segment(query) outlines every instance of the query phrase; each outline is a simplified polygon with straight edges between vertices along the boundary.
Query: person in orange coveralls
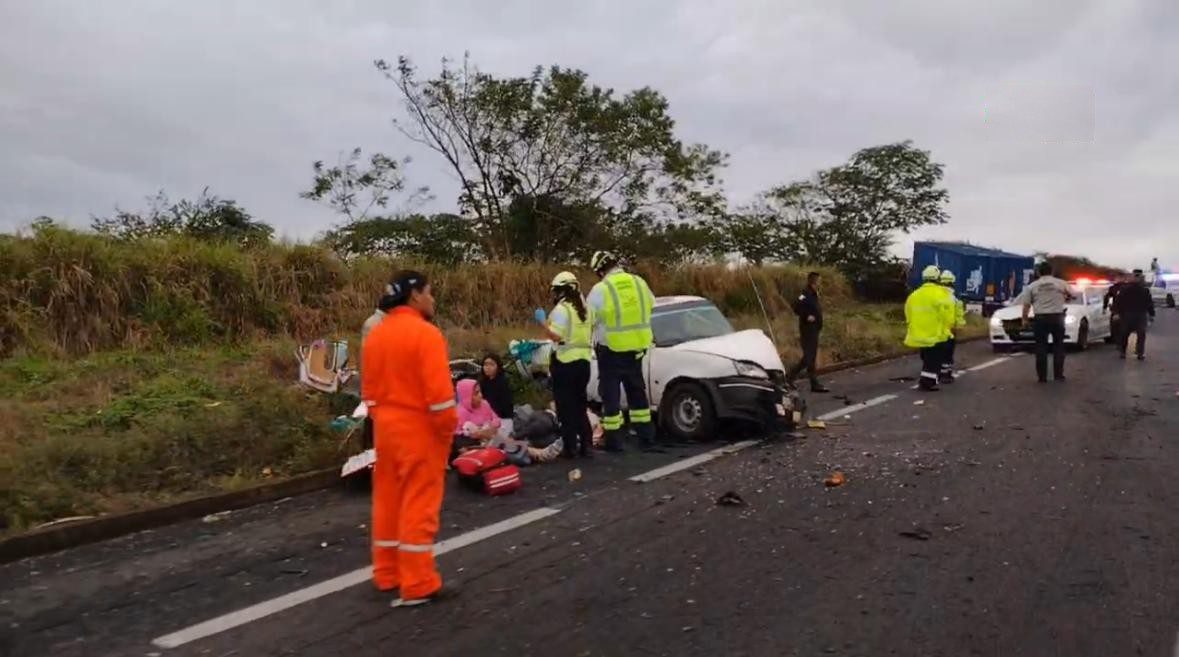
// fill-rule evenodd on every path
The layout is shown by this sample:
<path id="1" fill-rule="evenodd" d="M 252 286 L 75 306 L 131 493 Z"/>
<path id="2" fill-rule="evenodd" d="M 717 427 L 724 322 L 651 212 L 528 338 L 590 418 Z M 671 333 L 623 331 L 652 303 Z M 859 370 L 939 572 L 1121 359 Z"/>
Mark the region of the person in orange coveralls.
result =
<path id="1" fill-rule="evenodd" d="M 457 420 L 455 394 L 450 373 L 447 344 L 440 330 L 430 322 L 436 311 L 430 283 L 422 273 L 407 271 L 399 273 L 386 291 L 395 298 L 394 306 L 367 337 L 362 353 L 361 394 L 374 421 L 376 460 L 373 476 L 372 560 L 374 585 L 381 591 L 400 590 L 392 606 L 417 606 L 445 596 L 453 591 L 444 587 L 434 561 L 434 543 L 444 491 L 447 461 Z"/>

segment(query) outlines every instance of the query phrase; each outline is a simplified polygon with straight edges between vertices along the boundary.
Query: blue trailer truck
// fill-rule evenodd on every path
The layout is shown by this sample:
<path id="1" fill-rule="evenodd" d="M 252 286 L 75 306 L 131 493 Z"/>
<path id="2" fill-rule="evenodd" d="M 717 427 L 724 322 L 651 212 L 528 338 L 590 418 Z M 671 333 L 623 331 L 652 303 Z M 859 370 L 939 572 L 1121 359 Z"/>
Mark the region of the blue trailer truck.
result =
<path id="1" fill-rule="evenodd" d="M 921 270 L 930 265 L 935 265 L 944 270 L 950 270 L 956 275 L 956 294 L 968 305 L 980 306 L 983 315 L 988 316 L 1018 294 L 1031 279 L 1034 271 L 1034 257 L 957 242 L 915 242 L 910 273 L 910 286 L 920 285 Z"/>

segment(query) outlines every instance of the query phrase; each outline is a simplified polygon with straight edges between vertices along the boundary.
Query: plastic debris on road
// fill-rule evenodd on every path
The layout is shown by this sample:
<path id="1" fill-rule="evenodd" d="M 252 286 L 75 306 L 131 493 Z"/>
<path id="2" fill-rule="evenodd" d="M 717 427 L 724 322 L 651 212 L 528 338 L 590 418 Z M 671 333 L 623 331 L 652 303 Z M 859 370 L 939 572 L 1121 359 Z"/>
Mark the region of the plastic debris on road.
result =
<path id="1" fill-rule="evenodd" d="M 925 401 L 926 400 L 917 400 L 913 402 L 914 407 L 915 406 L 919 406 L 924 405 Z"/>
<path id="2" fill-rule="evenodd" d="M 717 498 L 716 503 L 719 506 L 742 506 L 746 504 L 742 497 L 733 491 L 728 491 Z"/>
<path id="3" fill-rule="evenodd" d="M 809 420 L 807 423 L 808 428 L 815 429 L 826 429 L 827 426 L 825 422 L 821 420 Z"/>
<path id="4" fill-rule="evenodd" d="M 899 536 L 915 540 L 926 541 L 932 537 L 932 532 L 924 527 L 917 526 L 912 529 L 899 532 Z"/>
<path id="5" fill-rule="evenodd" d="M 824 484 L 828 487 L 836 487 L 844 485 L 846 482 L 846 477 L 842 472 L 837 470 L 831 473 L 828 477 L 824 479 Z"/>
<path id="6" fill-rule="evenodd" d="M 581 470 L 576 468 L 568 472 L 568 480 L 571 482 L 575 482 L 581 479 L 582 475 Z"/>
<path id="7" fill-rule="evenodd" d="M 230 516 L 233 511 L 224 511 L 220 512 L 214 513 L 205 516 L 202 518 L 202 522 L 207 523 L 213 523 L 221 521 Z"/>

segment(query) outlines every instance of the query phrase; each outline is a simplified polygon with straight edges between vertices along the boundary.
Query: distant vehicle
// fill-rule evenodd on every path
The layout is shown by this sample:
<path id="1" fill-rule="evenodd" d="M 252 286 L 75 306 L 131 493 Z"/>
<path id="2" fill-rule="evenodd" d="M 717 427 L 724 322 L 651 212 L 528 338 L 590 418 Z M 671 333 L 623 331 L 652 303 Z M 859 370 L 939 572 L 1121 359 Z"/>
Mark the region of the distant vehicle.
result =
<path id="1" fill-rule="evenodd" d="M 1103 309 L 1103 299 L 1109 288 L 1108 280 L 1092 281 L 1086 279 L 1069 282 L 1075 299 L 1066 306 L 1065 323 L 1065 345 L 1083 351 L 1095 340 L 1113 341 L 1109 309 Z M 994 352 L 1008 351 L 1021 345 L 1035 344 L 1031 323 L 1025 328 L 1021 325 L 1022 305 L 1008 305 L 993 314 L 990 320 L 990 339 Z M 1034 310 L 1029 316 L 1034 316 Z"/>
<path id="2" fill-rule="evenodd" d="M 655 347 L 645 356 L 643 364 L 651 407 L 655 411 L 661 427 L 680 440 L 690 441 L 714 439 L 719 422 L 737 420 L 766 429 L 776 425 L 788 429 L 801 419 L 803 404 L 794 391 L 786 385 L 784 365 L 774 344 L 764 332 L 758 329 L 738 331 L 712 302 L 699 296 L 657 297 L 652 316 Z M 599 403 L 597 365 L 594 360 L 588 392 L 591 401 Z"/>
<path id="3" fill-rule="evenodd" d="M 1149 284 L 1152 297 L 1156 307 L 1176 308 L 1175 290 L 1179 288 L 1179 277 L 1170 273 L 1155 277 Z"/>
<path id="4" fill-rule="evenodd" d="M 927 266 L 934 265 L 954 273 L 957 281 L 955 287 L 956 295 L 969 306 L 978 306 L 984 316 L 1000 308 L 1009 300 L 1015 297 L 1031 279 L 1035 264 L 1034 257 L 958 242 L 915 242 L 909 284 L 915 288 L 921 284 L 920 273 Z"/>

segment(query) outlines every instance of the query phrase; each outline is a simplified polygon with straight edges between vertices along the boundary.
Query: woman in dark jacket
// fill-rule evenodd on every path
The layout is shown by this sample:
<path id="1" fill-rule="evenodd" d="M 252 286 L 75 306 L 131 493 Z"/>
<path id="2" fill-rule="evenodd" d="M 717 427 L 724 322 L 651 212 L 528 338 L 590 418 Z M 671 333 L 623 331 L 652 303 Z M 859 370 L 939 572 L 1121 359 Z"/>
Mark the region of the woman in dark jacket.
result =
<path id="1" fill-rule="evenodd" d="M 482 369 L 478 381 L 483 398 L 491 407 L 495 413 L 501 420 L 501 435 L 511 435 L 514 410 L 512 391 L 500 357 L 494 354 L 488 354 L 483 358 Z"/>

